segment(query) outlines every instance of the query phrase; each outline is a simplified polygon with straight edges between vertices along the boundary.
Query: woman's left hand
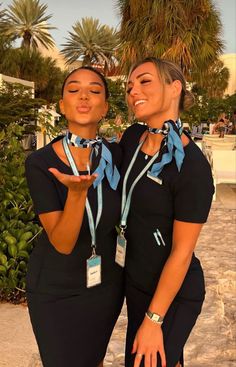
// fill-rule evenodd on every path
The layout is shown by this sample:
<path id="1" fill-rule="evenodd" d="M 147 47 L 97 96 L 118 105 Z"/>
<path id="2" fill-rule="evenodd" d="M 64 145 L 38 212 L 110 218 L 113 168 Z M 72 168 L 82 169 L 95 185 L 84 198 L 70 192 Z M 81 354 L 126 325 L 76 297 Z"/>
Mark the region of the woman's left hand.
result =
<path id="1" fill-rule="evenodd" d="M 144 363 L 145 367 L 157 367 L 157 353 L 159 353 L 161 360 L 161 366 L 166 367 L 166 359 L 165 355 L 163 339 L 163 335 L 161 325 L 157 324 L 145 317 L 141 325 L 136 334 L 133 346 L 132 353 L 136 353 L 134 364 L 134 367 L 139 367 L 143 357 L 144 359 Z"/>

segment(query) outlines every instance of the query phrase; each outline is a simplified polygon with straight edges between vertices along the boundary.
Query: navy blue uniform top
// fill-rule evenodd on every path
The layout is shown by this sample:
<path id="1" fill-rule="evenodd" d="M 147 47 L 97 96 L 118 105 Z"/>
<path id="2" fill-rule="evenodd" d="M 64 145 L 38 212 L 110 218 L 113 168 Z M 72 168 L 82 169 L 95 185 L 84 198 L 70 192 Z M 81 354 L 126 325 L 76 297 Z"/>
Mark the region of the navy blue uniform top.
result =
<path id="1" fill-rule="evenodd" d="M 27 278 L 27 290 L 46 294 L 61 295 L 70 295 L 79 294 L 86 290 L 86 261 L 91 255 L 91 238 L 86 209 L 85 212 L 79 236 L 75 246 L 71 254 L 67 255 L 59 253 L 50 242 L 44 229 L 30 257 Z M 56 211 L 62 211 L 64 207 L 68 191 L 67 187 L 60 183 L 47 169 L 51 167 L 56 168 L 63 173 L 73 175 L 72 169 L 63 162 L 57 155 L 52 146 L 53 142 L 62 138 L 59 137 L 46 146 L 28 156 L 26 160 L 26 176 L 36 214 L 46 213 Z M 116 236 L 115 225 L 119 222 L 120 208 L 120 195 L 118 191 L 111 188 L 106 178 L 102 180 L 103 202 L 103 209 L 101 219 L 96 232 L 97 247 L 96 251 L 102 258 L 102 284 L 93 288 L 99 289 L 99 287 L 109 284 L 120 279 L 122 270 L 115 262 Z M 92 187 L 89 188 L 88 195 L 89 202 L 95 219 L 97 214 L 97 190 Z M 107 147 L 111 150 L 113 158 L 113 162 L 119 167 L 121 159 L 121 151 L 118 145 L 106 143 Z M 95 169 L 99 159 L 95 157 L 93 163 L 92 171 Z M 75 211 L 73 220 L 77 220 Z"/>
<path id="2" fill-rule="evenodd" d="M 136 185 L 132 195 L 130 210 L 127 223 L 126 236 L 127 240 L 126 271 L 129 280 L 131 281 L 138 287 L 149 293 L 153 293 L 155 289 L 164 265 L 170 253 L 172 246 L 173 223 L 175 219 L 182 222 L 204 223 L 207 219 L 211 204 L 214 188 L 210 165 L 201 151 L 191 139 L 188 145 L 184 147 L 185 155 L 184 161 L 180 172 L 178 172 L 175 160 L 164 167 L 159 177 L 163 179 L 161 185 L 151 179 L 145 174 Z M 122 180 L 137 147 L 141 136 L 146 129 L 145 125 L 135 124 L 128 128 L 125 132 L 120 143 L 123 151 L 123 161 L 121 169 Z M 127 192 L 135 179 L 151 158 L 151 157 L 140 151 L 130 173 L 127 184 Z M 191 266 L 200 266 L 198 260 L 193 256 Z"/>

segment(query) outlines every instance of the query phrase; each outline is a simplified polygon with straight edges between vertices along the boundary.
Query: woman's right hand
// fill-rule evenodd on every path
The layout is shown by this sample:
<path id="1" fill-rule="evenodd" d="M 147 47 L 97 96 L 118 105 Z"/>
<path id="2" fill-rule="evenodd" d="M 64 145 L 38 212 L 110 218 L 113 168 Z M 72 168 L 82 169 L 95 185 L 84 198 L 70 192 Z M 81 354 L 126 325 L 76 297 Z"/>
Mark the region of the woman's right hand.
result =
<path id="1" fill-rule="evenodd" d="M 93 183 L 97 177 L 97 174 L 88 175 L 84 175 L 78 176 L 65 174 L 54 168 L 49 168 L 49 170 L 57 179 L 59 181 L 64 185 L 72 192 L 80 193 L 82 192 L 86 192 Z"/>

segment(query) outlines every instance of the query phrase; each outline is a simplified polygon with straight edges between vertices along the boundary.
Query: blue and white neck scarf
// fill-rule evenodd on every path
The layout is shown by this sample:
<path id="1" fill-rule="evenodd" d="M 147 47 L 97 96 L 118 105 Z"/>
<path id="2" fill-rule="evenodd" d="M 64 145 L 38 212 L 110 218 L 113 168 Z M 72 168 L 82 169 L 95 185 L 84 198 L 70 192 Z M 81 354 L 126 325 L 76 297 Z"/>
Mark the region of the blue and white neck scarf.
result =
<path id="1" fill-rule="evenodd" d="M 95 150 L 96 156 L 98 155 L 98 151 L 100 146 L 102 143 L 102 138 L 98 136 L 97 135 L 95 139 L 88 139 L 82 138 L 68 131 L 67 131 L 66 135 L 67 139 L 67 143 L 77 147 L 84 148 L 90 148 L 90 147 Z"/>
<path id="2" fill-rule="evenodd" d="M 96 156 L 101 152 L 100 160 L 98 165 L 96 169 L 93 173 L 99 174 L 93 184 L 95 189 L 103 179 L 106 174 L 106 176 L 111 188 L 114 190 L 117 188 L 120 177 L 117 167 L 113 163 L 112 159 L 112 155 L 110 151 L 106 146 L 102 138 L 98 136 L 94 139 L 85 139 L 78 136 L 68 131 L 66 132 L 67 143 L 77 147 L 84 148 L 92 148 L 91 159 L 94 151 Z"/>
<path id="3" fill-rule="evenodd" d="M 164 123 L 162 129 L 157 129 L 148 127 L 149 133 L 154 134 L 163 134 L 164 138 L 161 144 L 159 156 L 159 162 L 154 164 L 153 165 L 150 171 L 148 171 L 148 174 L 154 177 L 158 177 L 162 170 L 165 165 L 171 162 L 174 156 L 178 171 L 180 171 L 182 166 L 185 155 L 182 142 L 180 137 L 182 133 L 182 124 L 179 118 L 176 122 L 169 120 Z"/>

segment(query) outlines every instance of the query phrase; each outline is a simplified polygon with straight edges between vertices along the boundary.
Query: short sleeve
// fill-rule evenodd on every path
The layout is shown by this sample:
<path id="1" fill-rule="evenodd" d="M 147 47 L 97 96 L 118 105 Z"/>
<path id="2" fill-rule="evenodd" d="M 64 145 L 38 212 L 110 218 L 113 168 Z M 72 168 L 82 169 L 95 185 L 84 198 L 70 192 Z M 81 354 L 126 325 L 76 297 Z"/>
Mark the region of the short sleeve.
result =
<path id="1" fill-rule="evenodd" d="M 175 186 L 174 211 L 174 218 L 180 221 L 196 223 L 205 223 L 209 213 L 214 192 L 214 185 L 210 165 L 203 155 L 199 155 L 198 159 L 188 160 L 184 163 L 176 183 Z"/>
<path id="2" fill-rule="evenodd" d="M 128 127 L 124 132 L 119 143 L 120 146 L 123 151 L 128 150 L 133 151 L 133 150 L 137 145 L 139 142 L 140 138 L 146 129 L 146 125 L 138 123 L 135 123 Z"/>
<path id="3" fill-rule="evenodd" d="M 54 211 L 59 211 L 63 210 L 59 197 L 57 189 L 53 175 L 48 171 L 48 167 L 49 168 L 44 160 L 36 151 L 28 156 L 25 162 L 26 177 L 31 197 L 33 201 L 35 213 L 39 215 L 39 214 L 46 213 Z"/>

